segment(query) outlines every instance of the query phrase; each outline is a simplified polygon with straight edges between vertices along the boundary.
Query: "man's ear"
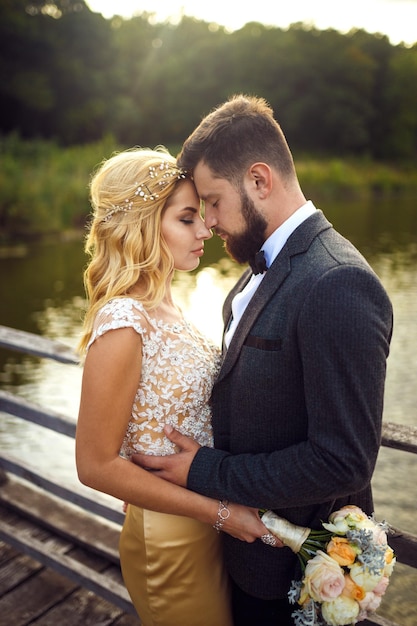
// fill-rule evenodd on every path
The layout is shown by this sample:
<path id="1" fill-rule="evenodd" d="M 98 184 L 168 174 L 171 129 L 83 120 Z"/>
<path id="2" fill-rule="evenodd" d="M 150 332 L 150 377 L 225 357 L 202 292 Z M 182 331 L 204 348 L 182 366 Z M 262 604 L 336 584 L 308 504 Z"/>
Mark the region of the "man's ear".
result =
<path id="1" fill-rule="evenodd" d="M 272 175 L 271 168 L 266 163 L 260 162 L 256 162 L 249 167 L 247 175 L 250 190 L 254 193 L 256 193 L 260 199 L 265 199 L 271 193 L 272 187 Z"/>

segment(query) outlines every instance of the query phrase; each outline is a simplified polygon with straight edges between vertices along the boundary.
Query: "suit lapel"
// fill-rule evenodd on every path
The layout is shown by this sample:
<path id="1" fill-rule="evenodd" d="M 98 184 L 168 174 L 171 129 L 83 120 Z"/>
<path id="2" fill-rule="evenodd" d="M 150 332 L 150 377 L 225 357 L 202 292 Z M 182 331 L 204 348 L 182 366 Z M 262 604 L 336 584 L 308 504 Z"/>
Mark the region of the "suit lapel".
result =
<path id="1" fill-rule="evenodd" d="M 269 269 L 258 288 L 254 294 L 241 319 L 236 329 L 224 358 L 218 378 L 220 380 L 226 376 L 235 363 L 241 351 L 244 342 L 259 314 L 279 287 L 290 271 L 290 266 L 288 256 L 284 260 L 279 254 L 280 260 L 279 265 L 275 261 Z"/>
<path id="2" fill-rule="evenodd" d="M 314 238 L 322 231 L 332 227 L 321 211 L 317 212 L 305 220 L 292 234 L 270 267 L 247 307 L 236 329 L 224 358 L 217 380 L 222 380 L 231 370 L 240 354 L 243 344 L 258 316 L 289 274 L 291 269 L 291 257 L 297 254 L 305 253 Z M 233 293 L 239 293 L 247 283 L 250 272 L 241 278 Z M 231 297 L 225 307 L 225 320 L 229 319 L 231 311 Z"/>

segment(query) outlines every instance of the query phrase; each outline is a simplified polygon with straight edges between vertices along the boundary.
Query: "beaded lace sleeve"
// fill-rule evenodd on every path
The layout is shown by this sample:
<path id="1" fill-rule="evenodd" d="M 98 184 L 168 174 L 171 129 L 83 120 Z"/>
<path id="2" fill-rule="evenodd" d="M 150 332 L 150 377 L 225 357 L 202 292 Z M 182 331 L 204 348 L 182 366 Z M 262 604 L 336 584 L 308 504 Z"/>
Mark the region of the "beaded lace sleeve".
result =
<path id="1" fill-rule="evenodd" d="M 168 324 L 163 321 L 152 317 L 137 300 L 129 298 L 115 298 L 102 307 L 97 316 L 89 346 L 100 336 L 111 330 L 132 327 L 142 337 L 142 375 L 132 408 L 131 416 L 121 450 L 123 456 L 128 457 L 135 452 L 158 455 L 172 454 L 177 451 L 174 445 L 163 435 L 164 424 L 170 424 L 182 433 L 192 437 L 202 445 L 213 446 L 209 400 L 213 383 L 220 364 L 220 350 L 185 320 L 176 324 Z"/>

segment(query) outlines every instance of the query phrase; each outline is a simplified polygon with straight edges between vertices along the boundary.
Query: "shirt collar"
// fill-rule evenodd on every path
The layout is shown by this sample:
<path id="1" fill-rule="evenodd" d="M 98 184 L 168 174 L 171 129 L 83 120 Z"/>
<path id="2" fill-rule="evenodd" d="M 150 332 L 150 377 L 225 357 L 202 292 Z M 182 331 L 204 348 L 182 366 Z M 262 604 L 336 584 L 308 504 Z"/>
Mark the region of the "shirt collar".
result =
<path id="1" fill-rule="evenodd" d="M 296 229 L 303 222 L 317 210 L 311 201 L 308 201 L 298 209 L 282 224 L 270 235 L 263 245 L 261 249 L 264 250 L 267 265 L 269 268 L 277 256 L 284 246 L 288 238 Z"/>

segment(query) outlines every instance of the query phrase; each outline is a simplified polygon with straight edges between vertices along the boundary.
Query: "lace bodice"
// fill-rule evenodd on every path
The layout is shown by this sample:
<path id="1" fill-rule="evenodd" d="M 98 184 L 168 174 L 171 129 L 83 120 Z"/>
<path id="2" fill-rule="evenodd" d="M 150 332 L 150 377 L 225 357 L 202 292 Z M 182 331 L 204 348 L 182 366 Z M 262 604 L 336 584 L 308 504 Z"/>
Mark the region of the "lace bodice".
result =
<path id="1" fill-rule="evenodd" d="M 100 336 L 111 330 L 129 327 L 133 328 L 142 337 L 142 376 L 135 398 L 130 419 L 121 450 L 123 456 L 128 457 L 135 452 L 158 455 L 167 455 L 176 451 L 175 446 L 163 434 L 163 426 L 168 423 L 184 434 L 191 436 L 202 445 L 213 446 L 211 423 L 211 417 L 208 402 L 214 379 L 220 363 L 220 351 L 184 319 L 182 323 L 169 324 L 159 319 L 154 319 L 144 308 L 140 302 L 132 298 L 121 297 L 112 299 L 101 308 L 96 317 L 89 346 Z"/>

